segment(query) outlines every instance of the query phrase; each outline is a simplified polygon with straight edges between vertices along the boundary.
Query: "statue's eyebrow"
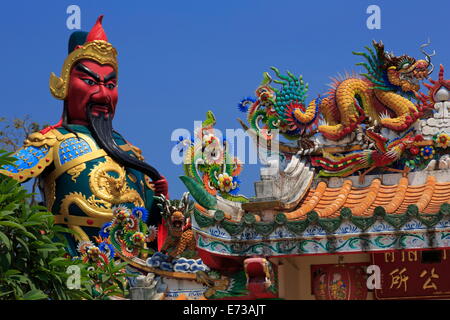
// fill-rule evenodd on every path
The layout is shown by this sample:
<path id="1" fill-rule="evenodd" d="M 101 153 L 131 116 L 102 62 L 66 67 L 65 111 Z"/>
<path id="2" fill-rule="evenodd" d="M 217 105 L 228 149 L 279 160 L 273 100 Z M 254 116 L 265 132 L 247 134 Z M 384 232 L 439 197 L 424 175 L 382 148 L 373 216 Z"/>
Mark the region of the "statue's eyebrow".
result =
<path id="1" fill-rule="evenodd" d="M 116 71 L 111 72 L 110 74 L 106 75 L 104 79 L 104 83 L 106 83 L 111 80 L 116 78 L 117 76 L 117 75 Z"/>
<path id="2" fill-rule="evenodd" d="M 75 68 L 76 68 L 76 70 L 86 74 L 90 76 L 96 80 L 98 82 L 102 81 L 101 80 L 100 76 L 98 74 L 91 70 L 87 67 L 81 63 L 78 63 Z"/>

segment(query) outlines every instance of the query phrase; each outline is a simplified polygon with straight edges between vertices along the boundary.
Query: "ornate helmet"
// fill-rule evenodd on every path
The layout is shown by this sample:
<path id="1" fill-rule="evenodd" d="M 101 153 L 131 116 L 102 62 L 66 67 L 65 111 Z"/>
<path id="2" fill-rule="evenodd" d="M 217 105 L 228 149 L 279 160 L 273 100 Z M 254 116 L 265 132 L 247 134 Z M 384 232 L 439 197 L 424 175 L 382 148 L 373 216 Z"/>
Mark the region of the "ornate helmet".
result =
<path id="1" fill-rule="evenodd" d="M 110 64 L 118 73 L 117 54 L 116 49 L 109 43 L 103 28 L 102 24 L 103 14 L 97 20 L 95 25 L 87 35 L 87 37 L 85 32 L 73 32 L 69 41 L 69 54 L 63 65 L 60 78 L 51 72 L 49 84 L 52 95 L 56 98 L 62 100 L 66 99 L 68 88 L 70 73 L 72 68 L 78 60 L 87 59 L 92 60 L 101 64 Z M 81 44 L 84 39 L 85 38 L 84 44 Z"/>

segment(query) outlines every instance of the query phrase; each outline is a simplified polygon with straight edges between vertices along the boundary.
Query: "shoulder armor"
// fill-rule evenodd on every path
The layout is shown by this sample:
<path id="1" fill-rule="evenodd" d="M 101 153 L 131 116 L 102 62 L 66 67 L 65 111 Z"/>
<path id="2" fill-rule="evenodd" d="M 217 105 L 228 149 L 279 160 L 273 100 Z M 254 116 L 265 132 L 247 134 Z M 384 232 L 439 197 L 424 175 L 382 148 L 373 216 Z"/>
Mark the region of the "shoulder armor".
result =
<path id="1" fill-rule="evenodd" d="M 63 135 L 63 136 L 54 147 L 53 154 L 55 169 L 51 174 L 52 179 L 55 179 L 63 173 L 81 164 L 97 158 L 103 157 L 107 154 L 103 149 L 99 149 L 93 138 L 90 137 L 82 133 L 77 133 L 77 137 L 74 133 L 68 133 Z"/>
<path id="2" fill-rule="evenodd" d="M 69 136 L 58 144 L 58 150 L 55 150 L 59 165 L 63 165 L 75 159 L 92 152 L 97 149 L 95 143 L 91 139 L 87 139 L 85 135 L 79 134 L 78 138 L 74 136 Z"/>
<path id="3" fill-rule="evenodd" d="M 44 134 L 43 134 L 39 132 L 35 132 L 31 134 L 25 139 L 24 144 L 25 147 L 29 146 L 40 147 L 45 145 L 49 147 L 52 147 L 62 135 L 61 133 L 60 133 L 56 130 L 50 130 L 50 131 Z"/>
<path id="4" fill-rule="evenodd" d="M 53 146 L 61 135 L 57 130 L 52 130 L 44 134 L 37 132 L 31 134 L 24 140 L 24 146 L 17 150 L 11 157 L 16 158 L 15 165 L 5 165 L 0 168 L 0 172 L 20 182 L 23 182 L 29 179 L 37 176 L 41 174 L 47 166 L 49 166 L 53 161 L 53 154 L 52 150 Z"/>

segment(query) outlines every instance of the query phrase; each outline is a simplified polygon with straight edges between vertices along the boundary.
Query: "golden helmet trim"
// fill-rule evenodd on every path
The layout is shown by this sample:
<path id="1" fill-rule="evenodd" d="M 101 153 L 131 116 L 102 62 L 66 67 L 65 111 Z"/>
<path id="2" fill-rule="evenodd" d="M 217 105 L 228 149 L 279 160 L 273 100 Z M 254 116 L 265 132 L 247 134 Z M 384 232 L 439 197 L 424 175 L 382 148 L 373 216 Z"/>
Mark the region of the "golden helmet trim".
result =
<path id="1" fill-rule="evenodd" d="M 49 86 L 51 94 L 56 98 L 62 100 L 66 99 L 68 90 L 70 73 L 74 65 L 79 61 L 85 59 L 92 60 L 103 65 L 106 64 L 111 65 L 118 73 L 117 53 L 116 49 L 108 42 L 103 40 L 94 40 L 79 47 L 69 54 L 63 65 L 60 78 L 52 72 L 50 76 Z"/>

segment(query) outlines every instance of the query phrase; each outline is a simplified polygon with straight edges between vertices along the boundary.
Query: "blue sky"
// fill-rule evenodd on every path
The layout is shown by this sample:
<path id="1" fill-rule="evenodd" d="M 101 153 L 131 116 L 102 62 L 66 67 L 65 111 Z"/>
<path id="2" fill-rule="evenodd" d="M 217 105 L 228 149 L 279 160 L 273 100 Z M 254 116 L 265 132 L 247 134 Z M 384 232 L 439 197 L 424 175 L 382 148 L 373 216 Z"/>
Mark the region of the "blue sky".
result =
<path id="1" fill-rule="evenodd" d="M 359 51 L 373 39 L 383 40 L 387 49 L 399 54 L 407 53 L 415 57 L 422 57 L 418 47 L 429 38 L 437 53 L 433 60 L 435 65 L 449 65 L 448 16 L 450 12 L 450 1 L 289 1 L 285 0 L 195 1 L 18 1 L 3 2 L 0 14 L 0 37 L 2 44 L 0 59 L 2 64 L 0 116 L 11 118 L 29 114 L 33 120 L 43 123 L 56 123 L 61 115 L 62 103 L 51 96 L 48 87 L 49 72 L 59 74 L 67 52 L 67 40 L 72 31 L 66 28 L 66 8 L 73 3 L 81 7 L 81 29 L 89 31 L 99 14 L 105 14 L 104 27 L 110 41 L 119 51 L 119 101 L 114 127 L 130 141 L 141 148 L 147 161 L 168 178 L 172 197 L 179 197 L 185 189 L 177 177 L 182 174 L 182 168 L 171 163 L 170 154 L 174 144 L 170 140 L 172 131 L 177 128 L 193 129 L 193 120 L 203 120 L 207 110 L 213 110 L 218 121 L 216 128 L 239 128 L 236 118 L 245 116 L 235 108 L 241 98 L 252 94 L 262 79 L 262 73 L 273 66 L 302 75 L 310 87 L 310 99 L 326 91 L 329 78 L 345 71 L 360 70 L 355 64 L 361 60 L 350 52 Z M 253 183 L 259 176 L 258 165 L 246 165 L 241 176 L 243 195 L 254 196 Z M 381 30 L 369 30 L 366 26 L 366 9 L 371 3 L 381 7 Z"/>

